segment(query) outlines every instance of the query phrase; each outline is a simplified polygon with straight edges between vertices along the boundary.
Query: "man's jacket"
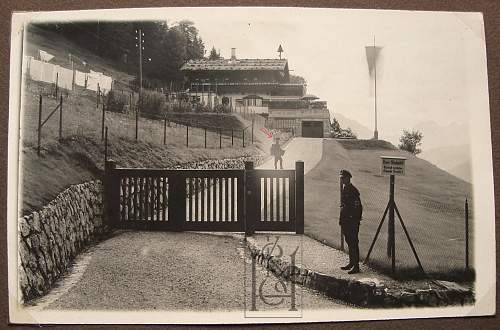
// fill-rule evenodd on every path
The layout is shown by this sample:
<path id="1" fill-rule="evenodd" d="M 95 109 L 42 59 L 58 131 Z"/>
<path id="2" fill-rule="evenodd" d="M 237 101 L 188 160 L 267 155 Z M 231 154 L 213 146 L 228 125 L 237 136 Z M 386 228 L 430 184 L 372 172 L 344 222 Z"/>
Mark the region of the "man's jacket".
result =
<path id="1" fill-rule="evenodd" d="M 339 224 L 341 225 L 351 223 L 360 223 L 362 216 L 362 206 L 360 198 L 360 194 L 357 188 L 353 185 L 349 183 L 350 184 L 344 185 L 342 192 L 342 196 L 340 210 Z"/>

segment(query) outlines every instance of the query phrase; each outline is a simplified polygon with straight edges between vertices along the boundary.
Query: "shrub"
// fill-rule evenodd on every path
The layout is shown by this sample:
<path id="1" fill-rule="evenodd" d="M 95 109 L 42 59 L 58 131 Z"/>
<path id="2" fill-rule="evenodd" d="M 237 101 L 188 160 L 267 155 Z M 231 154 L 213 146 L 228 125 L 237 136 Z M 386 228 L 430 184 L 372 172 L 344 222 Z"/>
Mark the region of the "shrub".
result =
<path id="1" fill-rule="evenodd" d="M 119 92 L 113 91 L 109 91 L 106 98 L 107 100 L 106 102 L 107 110 L 110 111 L 122 113 L 125 113 L 131 110 L 129 108 L 130 99 L 130 95 L 129 93 L 125 93 L 123 94 Z M 134 100 L 131 101 L 134 102 Z"/>
<path id="2" fill-rule="evenodd" d="M 165 99 L 165 95 L 159 92 L 143 90 L 142 111 L 143 114 L 148 115 L 154 117 L 163 117 L 167 109 L 167 104 Z"/>

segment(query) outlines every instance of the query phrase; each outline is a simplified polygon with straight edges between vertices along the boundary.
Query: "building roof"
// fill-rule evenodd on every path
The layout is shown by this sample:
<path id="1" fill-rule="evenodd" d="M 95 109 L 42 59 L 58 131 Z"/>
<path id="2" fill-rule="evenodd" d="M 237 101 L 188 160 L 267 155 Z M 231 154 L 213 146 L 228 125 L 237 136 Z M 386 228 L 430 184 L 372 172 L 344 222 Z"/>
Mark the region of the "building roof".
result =
<path id="1" fill-rule="evenodd" d="M 198 60 L 190 60 L 181 67 L 181 71 L 226 71 L 230 70 L 232 71 L 236 70 L 245 71 L 252 70 L 280 71 L 285 70 L 287 63 L 287 59 L 237 59 L 233 60 L 229 59 L 211 60 L 202 59 Z"/>

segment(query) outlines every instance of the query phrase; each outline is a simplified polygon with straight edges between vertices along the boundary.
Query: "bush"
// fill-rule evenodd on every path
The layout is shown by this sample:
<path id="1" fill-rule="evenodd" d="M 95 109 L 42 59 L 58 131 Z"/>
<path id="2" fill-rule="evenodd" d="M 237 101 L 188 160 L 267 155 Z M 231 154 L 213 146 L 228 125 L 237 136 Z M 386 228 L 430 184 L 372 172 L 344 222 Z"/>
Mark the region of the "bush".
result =
<path id="1" fill-rule="evenodd" d="M 129 93 L 125 93 L 123 94 L 119 92 L 113 91 L 109 91 L 106 98 L 107 100 L 106 102 L 107 110 L 110 111 L 122 113 L 126 113 L 131 110 L 129 108 L 130 99 L 130 95 Z M 134 103 L 134 100 L 131 101 Z"/>
<path id="2" fill-rule="evenodd" d="M 143 90 L 142 111 L 143 114 L 148 115 L 154 117 L 163 117 L 167 109 L 167 104 L 165 99 L 165 95 L 159 92 Z"/>

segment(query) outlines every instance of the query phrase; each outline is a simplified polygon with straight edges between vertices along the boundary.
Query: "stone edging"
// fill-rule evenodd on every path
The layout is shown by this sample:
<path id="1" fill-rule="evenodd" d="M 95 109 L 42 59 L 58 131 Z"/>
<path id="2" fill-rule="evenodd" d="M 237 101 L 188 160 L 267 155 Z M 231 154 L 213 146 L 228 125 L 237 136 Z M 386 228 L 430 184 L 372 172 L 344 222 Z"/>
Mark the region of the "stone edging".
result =
<path id="1" fill-rule="evenodd" d="M 258 263 L 278 276 L 309 288 L 317 290 L 325 294 L 330 297 L 360 306 L 373 308 L 416 307 L 432 307 L 439 306 L 472 304 L 474 301 L 474 294 L 472 290 L 462 290 L 458 288 L 438 289 L 397 290 L 389 288 L 384 285 L 379 285 L 370 281 L 360 281 L 352 279 L 343 279 L 317 272 L 311 270 L 303 267 L 294 266 L 293 269 L 291 264 L 279 258 L 264 252 L 253 243 L 247 240 L 246 243 L 251 255 Z"/>

